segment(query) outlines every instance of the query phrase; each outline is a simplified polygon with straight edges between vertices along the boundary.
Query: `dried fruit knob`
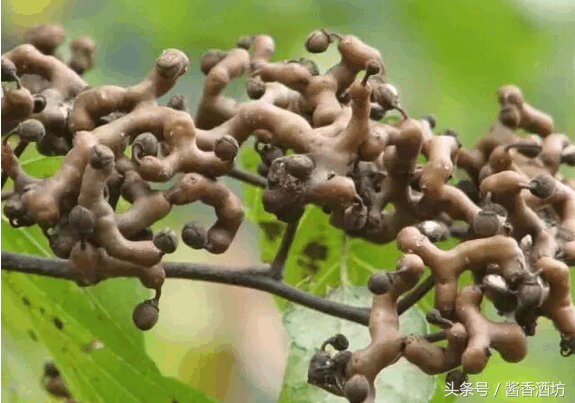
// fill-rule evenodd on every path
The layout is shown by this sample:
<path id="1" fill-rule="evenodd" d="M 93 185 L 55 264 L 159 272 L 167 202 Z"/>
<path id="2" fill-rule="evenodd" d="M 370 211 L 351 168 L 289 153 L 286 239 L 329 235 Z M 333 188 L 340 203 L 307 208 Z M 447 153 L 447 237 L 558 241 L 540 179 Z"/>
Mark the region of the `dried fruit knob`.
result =
<path id="1" fill-rule="evenodd" d="M 494 235 L 498 233 L 501 227 L 498 215 L 494 211 L 488 210 L 480 210 L 475 218 L 473 222 L 473 229 L 476 234 L 481 237 L 489 237 Z"/>
<path id="2" fill-rule="evenodd" d="M 177 248 L 178 240 L 177 236 L 173 230 L 169 229 L 164 229 L 164 230 L 156 234 L 153 239 L 153 244 L 160 250 L 164 253 L 173 253 Z"/>
<path id="3" fill-rule="evenodd" d="M 171 97 L 167 104 L 167 106 L 173 109 L 181 111 L 187 111 L 188 109 L 187 104 L 187 100 L 185 96 L 181 94 L 178 94 Z"/>
<path id="4" fill-rule="evenodd" d="M 305 45 L 306 49 L 312 53 L 321 53 L 325 51 L 329 46 L 331 42 L 331 39 L 327 33 L 321 30 L 319 30 L 311 33 L 306 40 Z"/>
<path id="5" fill-rule="evenodd" d="M 101 169 L 113 165 L 114 161 L 114 155 L 111 149 L 105 146 L 101 145 L 97 145 L 92 148 L 90 154 L 90 165 L 95 169 Z"/>
<path id="6" fill-rule="evenodd" d="M 156 137 L 150 132 L 146 132 L 141 134 L 136 137 L 133 144 L 132 153 L 132 158 L 136 161 L 138 161 L 145 156 L 157 156 L 158 153 L 159 143 Z"/>
<path id="7" fill-rule="evenodd" d="M 229 161 L 233 160 L 236 156 L 239 150 L 239 145 L 237 141 L 232 136 L 226 135 L 216 141 L 214 148 L 214 152 L 217 157 L 224 161 Z"/>
<path id="8" fill-rule="evenodd" d="M 327 345 L 329 345 L 333 346 L 336 350 L 341 351 L 346 350 L 349 346 L 349 342 L 347 338 L 342 334 L 338 334 L 334 336 L 333 336 L 328 339 L 322 344 L 321 349 L 324 350 Z"/>
<path id="9" fill-rule="evenodd" d="M 247 80 L 246 86 L 248 97 L 253 100 L 259 99 L 265 94 L 266 90 L 265 83 L 258 77 L 252 77 Z"/>
<path id="10" fill-rule="evenodd" d="M 571 336 L 561 335 L 560 348 L 560 353 L 563 357 L 567 357 L 575 353 L 575 336 Z"/>
<path id="11" fill-rule="evenodd" d="M 368 380 L 363 375 L 357 374 L 350 379 L 345 383 L 344 392 L 346 397 L 350 403 L 359 403 L 364 402 L 367 398 L 369 394 L 370 386 Z"/>
<path id="12" fill-rule="evenodd" d="M 251 46 L 253 42 L 254 38 L 252 35 L 244 35 L 246 36 L 242 36 L 237 40 L 236 45 L 236 47 L 248 50 Z"/>
<path id="13" fill-rule="evenodd" d="M 152 300 L 147 300 L 137 305 L 133 312 L 132 318 L 134 323 L 138 329 L 145 331 L 150 329 L 156 324 L 158 319 L 159 313 L 158 301 L 155 299 L 150 299 Z"/>
<path id="14" fill-rule="evenodd" d="M 462 389 L 463 383 L 466 383 L 468 379 L 467 375 L 463 372 L 458 370 L 454 370 L 454 371 L 449 372 L 446 377 L 446 384 L 454 391 L 458 392 Z"/>
<path id="15" fill-rule="evenodd" d="M 156 68 L 159 74 L 166 80 L 172 80 L 184 74 L 187 70 L 189 59 L 183 52 L 177 49 L 165 49 L 157 60 L 156 63 Z"/>
<path id="16" fill-rule="evenodd" d="M 517 293 L 517 298 L 522 309 L 534 310 L 538 308 L 543 302 L 546 298 L 549 292 L 549 287 L 544 285 L 543 283 L 536 278 L 529 281 L 525 281 L 520 287 Z"/>
<path id="17" fill-rule="evenodd" d="M 287 172 L 292 175 L 303 181 L 307 180 L 315 167 L 315 163 L 311 158 L 306 155 L 300 154 L 296 154 L 283 158 L 279 158 L 274 161 L 274 166 L 276 162 L 281 161 L 285 163 Z"/>
<path id="18" fill-rule="evenodd" d="M 201 224 L 197 222 L 193 222 L 187 224 L 183 227 L 181 236 L 184 243 L 194 249 L 201 249 L 206 246 L 208 241 L 207 232 Z"/>
<path id="19" fill-rule="evenodd" d="M 19 136 L 22 141 L 31 142 L 36 142 L 40 140 L 45 134 L 45 129 L 43 124 L 39 121 L 35 119 L 28 119 L 19 124 L 18 132 Z"/>
<path id="20" fill-rule="evenodd" d="M 14 63 L 10 60 L 3 58 L 1 60 L 1 81 L 4 82 L 18 81 L 19 80 L 17 74 L 17 69 Z"/>
<path id="21" fill-rule="evenodd" d="M 528 187 L 532 194 L 539 198 L 544 199 L 550 197 L 554 193 L 556 184 L 555 183 L 555 179 L 549 175 L 545 174 L 540 174 L 529 183 Z"/>
<path id="22" fill-rule="evenodd" d="M 69 225 L 77 231 L 83 239 L 91 235 L 95 227 L 95 220 L 94 213 L 88 209 L 80 205 L 76 205 L 70 212 L 68 217 L 68 221 Z"/>
<path id="23" fill-rule="evenodd" d="M 210 50 L 200 56 L 200 68 L 202 72 L 206 75 L 210 72 L 212 68 L 227 56 L 227 52 L 225 52 L 218 50 Z"/>
<path id="24" fill-rule="evenodd" d="M 393 282 L 390 273 L 386 272 L 379 272 L 372 275 L 369 280 L 368 284 L 368 288 L 370 292 L 376 295 L 381 295 L 387 293 L 391 287 Z"/>
<path id="25" fill-rule="evenodd" d="M 380 65 L 377 61 L 373 60 L 369 60 L 366 64 L 365 69 L 367 77 L 368 76 L 379 74 L 381 70 Z"/>

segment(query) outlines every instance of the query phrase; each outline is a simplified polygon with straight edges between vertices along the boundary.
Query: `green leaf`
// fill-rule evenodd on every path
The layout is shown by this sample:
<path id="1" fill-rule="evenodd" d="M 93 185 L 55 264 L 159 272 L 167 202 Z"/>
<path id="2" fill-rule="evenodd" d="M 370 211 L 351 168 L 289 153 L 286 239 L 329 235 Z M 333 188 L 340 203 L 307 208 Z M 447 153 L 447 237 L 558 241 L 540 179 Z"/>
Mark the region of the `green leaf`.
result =
<path id="1" fill-rule="evenodd" d="M 326 339 L 338 333 L 344 334 L 350 341 L 350 351 L 364 348 L 370 341 L 368 329 L 364 326 L 323 314 L 291 303 L 284 316 L 284 321 L 290 340 L 290 350 L 280 402 L 343 402 L 341 398 L 306 383 L 308 366 L 312 357 Z M 421 403 L 428 402 L 436 388 L 435 378 L 427 375 L 405 360 L 401 360 L 389 367 L 384 369 L 376 379 L 377 402 L 400 402 Z M 343 287 L 330 292 L 328 299 L 355 306 L 365 307 L 371 305 L 371 296 L 366 287 Z M 401 331 L 406 334 L 410 333 L 419 334 L 427 332 L 427 325 L 423 314 L 416 308 L 412 308 L 401 316 L 400 325 Z"/>
<path id="2" fill-rule="evenodd" d="M 43 373 L 43 364 L 50 358 L 50 354 L 40 342 L 31 322 L 25 314 L 13 304 L 8 303 L 10 297 L 2 286 L 2 339 L 1 343 L 2 353 L 2 401 L 9 403 L 32 402 L 45 401 L 49 399 L 47 392 L 40 386 Z"/>
<path id="3" fill-rule="evenodd" d="M 80 288 L 73 282 L 9 272 L 2 272 L 2 302 L 21 311 L 2 311 L 2 324 L 11 323 L 20 327 L 25 326 L 24 322 L 29 323 L 39 342 L 45 346 L 61 372 L 75 400 L 87 402 L 212 402 L 203 392 L 197 391 L 181 382 L 163 377 L 145 351 L 143 333 L 132 324 L 131 314 L 135 305 L 148 297 L 149 292 L 143 288 L 137 279 L 119 279 L 109 280 L 90 288 Z M 3 249 L 27 253 L 49 254 L 46 242 L 37 228 L 15 230 L 7 225 L 4 218 L 2 225 Z M 31 368 L 42 368 L 44 362 L 32 361 L 34 355 L 21 354 Z M 9 365 L 2 377 L 17 376 L 14 365 Z M 15 379 L 6 382 L 24 382 Z"/>
<path id="4" fill-rule="evenodd" d="M 442 374 L 435 377 L 437 383 L 437 387 L 435 393 L 429 403 L 451 403 L 457 399 L 457 396 L 453 394 L 449 394 L 449 396 L 445 395 L 449 393 L 446 391 L 446 374 Z"/>

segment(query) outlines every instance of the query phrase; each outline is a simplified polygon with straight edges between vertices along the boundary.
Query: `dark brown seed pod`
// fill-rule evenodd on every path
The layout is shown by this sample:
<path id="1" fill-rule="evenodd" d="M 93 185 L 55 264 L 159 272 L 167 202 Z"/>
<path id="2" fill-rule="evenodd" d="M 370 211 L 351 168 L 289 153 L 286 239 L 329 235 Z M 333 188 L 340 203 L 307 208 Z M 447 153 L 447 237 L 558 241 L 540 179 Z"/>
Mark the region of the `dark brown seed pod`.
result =
<path id="1" fill-rule="evenodd" d="M 36 119 L 27 119 L 19 124 L 18 131 L 19 136 L 22 141 L 31 142 L 37 142 L 46 134 L 44 126 L 41 122 Z"/>
<path id="2" fill-rule="evenodd" d="M 181 111 L 188 111 L 187 100 L 185 96 L 181 94 L 177 94 L 173 96 L 172 96 L 169 101 L 168 100 L 167 106 L 173 109 Z"/>
<path id="3" fill-rule="evenodd" d="M 377 61 L 373 60 L 369 60 L 366 64 L 365 68 L 366 76 L 376 75 L 376 74 L 380 73 L 381 67 L 380 69 L 380 65 Z"/>
<path id="4" fill-rule="evenodd" d="M 337 335 L 331 337 L 324 342 L 322 346 L 323 351 L 328 344 L 334 347 L 336 350 L 341 351 L 346 350 L 349 346 L 349 342 L 345 335 L 341 334 L 337 334 Z"/>
<path id="5" fill-rule="evenodd" d="M 331 42 L 331 39 L 327 33 L 321 30 L 317 30 L 312 32 L 308 37 L 305 42 L 305 46 L 308 51 L 312 53 L 321 53 L 325 51 L 329 46 Z"/>
<path id="6" fill-rule="evenodd" d="M 187 71 L 189 60 L 185 53 L 177 49 L 164 49 L 156 62 L 156 68 L 161 77 L 167 80 L 172 80 L 182 75 Z"/>
<path id="7" fill-rule="evenodd" d="M 159 143 L 156 137 L 150 132 L 146 132 L 139 135 L 135 138 L 132 148 L 132 158 L 136 161 L 138 161 L 145 156 L 157 156 L 159 147 Z"/>
<path id="8" fill-rule="evenodd" d="M 529 189 L 533 195 L 542 199 L 545 199 L 549 197 L 554 193 L 556 185 L 555 180 L 553 177 L 547 174 L 541 174 L 534 178 L 529 184 Z"/>
<path id="9" fill-rule="evenodd" d="M 248 50 L 251 46 L 253 42 L 254 38 L 252 35 L 244 35 L 239 38 L 236 43 L 236 47 Z"/>
<path id="10" fill-rule="evenodd" d="M 89 237 L 92 233 L 95 227 L 95 217 L 93 212 L 86 208 L 80 205 L 76 205 L 70 212 L 68 218 L 68 222 L 71 227 L 80 234 L 82 238 Z"/>
<path id="11" fill-rule="evenodd" d="M 473 222 L 473 229 L 476 234 L 481 237 L 489 237 L 494 235 L 498 233 L 501 227 L 499 217 L 494 211 L 488 210 L 480 210 Z"/>
<path id="12" fill-rule="evenodd" d="M 315 354 L 311 358 L 308 370 L 308 383 L 315 385 L 320 385 L 326 382 L 325 372 L 324 368 L 328 367 L 331 358 L 331 354 L 325 351 L 320 351 Z"/>
<path id="13" fill-rule="evenodd" d="M 334 338 L 334 340 L 332 344 L 335 349 L 339 351 L 346 350 L 349 346 L 349 342 L 347 338 L 342 334 L 337 334 Z"/>
<path id="14" fill-rule="evenodd" d="M 114 155 L 111 149 L 105 146 L 101 145 L 97 145 L 92 148 L 90 154 L 90 165 L 95 169 L 100 169 L 114 164 Z"/>
<path id="15" fill-rule="evenodd" d="M 508 105 L 500 109 L 499 115 L 499 119 L 503 125 L 512 128 L 516 128 L 520 122 L 521 116 L 519 109 L 514 105 Z"/>
<path id="16" fill-rule="evenodd" d="M 372 92 L 371 97 L 372 101 L 379 105 L 385 111 L 386 111 L 399 107 L 399 98 L 397 89 L 393 85 L 384 82 L 380 75 L 370 77 L 368 81 L 372 87 Z M 373 110 L 373 104 L 372 107 Z"/>
<path id="17" fill-rule="evenodd" d="M 294 154 L 296 155 L 291 155 L 284 158 L 279 158 L 274 161 L 274 166 L 276 162 L 281 161 L 285 163 L 287 172 L 290 174 L 303 181 L 307 180 L 315 167 L 315 163 L 311 158 L 306 155 L 298 154 Z"/>
<path id="18" fill-rule="evenodd" d="M 266 91 L 266 87 L 264 82 L 257 76 L 255 77 L 251 77 L 247 80 L 246 85 L 247 94 L 250 99 L 255 100 L 260 99 L 264 95 Z"/>
<path id="19" fill-rule="evenodd" d="M 4 58 L 2 58 L 1 61 L 1 81 L 4 82 L 9 82 L 18 81 L 17 71 L 16 67 L 12 61 Z"/>
<path id="20" fill-rule="evenodd" d="M 208 241 L 207 232 L 203 226 L 198 222 L 193 222 L 187 224 L 183 227 L 181 235 L 184 243 L 194 249 L 201 249 L 206 246 Z"/>
<path id="21" fill-rule="evenodd" d="M 213 49 L 206 52 L 200 56 L 200 68 L 202 72 L 206 75 L 210 72 L 212 68 L 227 56 L 227 52 L 222 52 L 224 51 L 218 50 Z"/>
<path id="22" fill-rule="evenodd" d="M 372 275 L 369 280 L 368 284 L 368 288 L 370 292 L 376 295 L 380 295 L 384 294 L 388 292 L 392 285 L 393 281 L 391 277 L 391 274 L 387 272 L 382 271 Z"/>
<path id="23" fill-rule="evenodd" d="M 6 203 L 3 210 L 8 219 L 11 226 L 15 228 L 21 227 L 25 227 L 30 226 L 35 224 L 34 219 L 27 214 L 27 211 L 21 199 L 22 198 L 10 198 Z"/>
<path id="24" fill-rule="evenodd" d="M 370 386 L 368 380 L 362 375 L 356 374 L 349 379 L 346 383 L 344 389 L 345 396 L 350 403 L 360 403 L 364 402 L 367 398 L 369 394 Z"/>
<path id="25" fill-rule="evenodd" d="M 536 278 L 535 279 L 528 281 L 523 282 L 517 292 L 517 297 L 520 309 L 533 310 L 539 307 L 543 303 L 547 296 L 550 288 L 541 281 Z"/>
<path id="26" fill-rule="evenodd" d="M 224 161 L 229 161 L 233 160 L 236 156 L 239 150 L 239 145 L 236 139 L 235 139 L 229 135 L 226 135 L 216 141 L 214 148 L 214 152 L 217 157 Z"/>
<path id="27" fill-rule="evenodd" d="M 155 298 L 150 300 L 147 300 L 137 305 L 133 312 L 132 318 L 134 323 L 138 329 L 145 331 L 151 329 L 157 322 L 159 315 L 159 311 L 158 302 Z"/>
<path id="28" fill-rule="evenodd" d="M 152 289 L 156 289 L 156 290 L 160 288 L 164 282 L 165 278 L 165 270 L 161 264 L 157 264 L 148 268 L 141 274 L 140 279 L 141 283 L 146 287 Z"/>
<path id="29" fill-rule="evenodd" d="M 177 236 L 173 230 L 169 229 L 164 229 L 155 235 L 153 239 L 153 243 L 158 249 L 167 254 L 175 252 L 177 248 L 178 240 Z"/>
<path id="30" fill-rule="evenodd" d="M 450 388 L 451 389 L 457 392 L 458 392 L 462 389 L 463 383 L 467 382 L 468 379 L 467 374 L 459 370 L 454 370 L 450 372 L 449 372 L 446 377 L 446 383 Z"/>
<path id="31" fill-rule="evenodd" d="M 40 138 L 36 144 L 36 147 L 39 153 L 46 156 L 51 156 L 64 155 L 72 148 L 63 137 L 58 137 L 50 132 L 46 132 L 45 135 Z"/>
<path id="32" fill-rule="evenodd" d="M 568 337 L 564 335 L 561 335 L 560 348 L 560 353 L 563 357 L 567 357 L 573 354 L 575 354 L 575 337 L 573 336 Z"/>

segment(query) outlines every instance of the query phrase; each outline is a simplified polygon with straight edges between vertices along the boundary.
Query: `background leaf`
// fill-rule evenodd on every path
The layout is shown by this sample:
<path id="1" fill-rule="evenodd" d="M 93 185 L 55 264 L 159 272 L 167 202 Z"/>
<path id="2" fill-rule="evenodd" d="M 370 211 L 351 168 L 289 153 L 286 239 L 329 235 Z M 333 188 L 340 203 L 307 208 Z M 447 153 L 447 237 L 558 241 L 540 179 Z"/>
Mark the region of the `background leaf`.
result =
<path id="1" fill-rule="evenodd" d="M 171 402 L 175 399 L 181 403 L 211 401 L 203 394 L 182 383 L 178 390 L 173 387 L 175 381 L 164 378 L 144 350 L 143 333 L 134 326 L 131 320 L 131 313 L 136 304 L 145 299 L 149 292 L 142 287 L 137 279 L 115 279 L 101 283 L 91 288 L 80 288 L 70 281 L 22 275 L 18 273 L 2 272 L 2 303 L 18 309 L 2 311 L 2 323 L 8 323 L 14 328 L 31 325 L 31 330 L 49 351 L 75 399 L 86 402 Z M 13 229 L 2 220 L 3 249 L 39 254 L 48 255 L 46 242 L 37 229 Z M 37 355 L 22 355 L 30 368 L 42 368 L 44 363 L 36 361 Z M 4 377 L 8 377 L 16 368 L 8 363 Z"/>

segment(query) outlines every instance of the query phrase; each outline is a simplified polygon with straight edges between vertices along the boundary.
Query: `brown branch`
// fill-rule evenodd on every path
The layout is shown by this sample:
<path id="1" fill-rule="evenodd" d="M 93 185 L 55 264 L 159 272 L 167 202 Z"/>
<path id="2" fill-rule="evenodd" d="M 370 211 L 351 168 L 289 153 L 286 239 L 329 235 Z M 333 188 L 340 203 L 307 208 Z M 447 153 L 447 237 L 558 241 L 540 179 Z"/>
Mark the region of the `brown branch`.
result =
<path id="1" fill-rule="evenodd" d="M 287 300 L 338 318 L 344 319 L 367 326 L 369 317 L 369 309 L 349 306 L 306 293 L 271 277 L 269 265 L 237 266 L 231 266 L 176 262 L 165 262 L 164 267 L 167 278 L 191 279 L 238 286 L 260 290 L 279 296 Z M 67 260 L 41 257 L 10 252 L 2 250 L 1 261 L 2 270 L 39 275 L 69 280 L 74 280 L 74 275 L 71 271 Z"/>

